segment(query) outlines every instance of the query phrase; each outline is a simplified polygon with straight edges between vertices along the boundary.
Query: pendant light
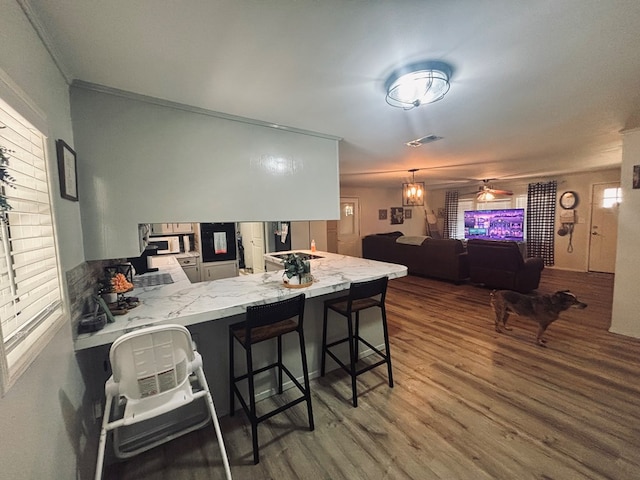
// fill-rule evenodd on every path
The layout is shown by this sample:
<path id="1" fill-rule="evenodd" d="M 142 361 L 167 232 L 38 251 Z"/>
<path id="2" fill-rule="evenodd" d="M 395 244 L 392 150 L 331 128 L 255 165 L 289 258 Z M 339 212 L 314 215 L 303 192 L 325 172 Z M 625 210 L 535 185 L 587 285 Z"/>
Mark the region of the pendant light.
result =
<path id="1" fill-rule="evenodd" d="M 403 206 L 424 206 L 425 182 L 415 182 L 415 173 L 419 169 L 412 169 L 408 171 L 412 174 L 412 181 L 409 183 L 403 183 Z"/>

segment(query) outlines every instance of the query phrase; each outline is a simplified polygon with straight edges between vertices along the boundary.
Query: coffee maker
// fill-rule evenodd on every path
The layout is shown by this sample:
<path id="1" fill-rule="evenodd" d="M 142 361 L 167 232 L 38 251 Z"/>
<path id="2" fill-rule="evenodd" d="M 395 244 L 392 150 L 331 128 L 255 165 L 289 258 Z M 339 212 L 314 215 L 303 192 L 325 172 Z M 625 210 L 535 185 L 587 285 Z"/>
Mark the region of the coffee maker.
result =
<path id="1" fill-rule="evenodd" d="M 153 256 L 157 254 L 158 245 L 147 245 L 139 257 L 134 257 L 126 259 L 132 264 L 135 271 L 135 275 L 139 275 L 150 272 L 155 272 L 159 270 L 158 268 L 151 267 L 151 260 Z"/>

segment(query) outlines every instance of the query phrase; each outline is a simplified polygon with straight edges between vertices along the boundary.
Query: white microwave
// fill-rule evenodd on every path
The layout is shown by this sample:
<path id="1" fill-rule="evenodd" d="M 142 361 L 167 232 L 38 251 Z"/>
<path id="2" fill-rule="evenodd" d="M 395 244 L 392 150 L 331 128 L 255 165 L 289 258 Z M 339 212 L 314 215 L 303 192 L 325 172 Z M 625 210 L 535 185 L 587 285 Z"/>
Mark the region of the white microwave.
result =
<path id="1" fill-rule="evenodd" d="M 169 254 L 180 253 L 180 241 L 178 236 L 168 236 L 164 237 L 149 237 L 149 246 L 157 246 L 157 254 Z"/>

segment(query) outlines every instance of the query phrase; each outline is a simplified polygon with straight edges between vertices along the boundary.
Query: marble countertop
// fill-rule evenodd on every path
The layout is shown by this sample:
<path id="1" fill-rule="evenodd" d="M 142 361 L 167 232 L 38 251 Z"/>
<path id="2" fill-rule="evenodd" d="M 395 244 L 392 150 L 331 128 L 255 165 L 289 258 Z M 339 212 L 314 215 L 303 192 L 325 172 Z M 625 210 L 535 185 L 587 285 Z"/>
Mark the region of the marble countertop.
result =
<path id="1" fill-rule="evenodd" d="M 284 287 L 282 281 L 283 270 L 241 276 L 207 282 L 191 283 L 174 256 L 163 258 L 158 272 L 151 272 L 143 275 L 148 276 L 169 273 L 174 282 L 170 284 L 136 288 L 130 295 L 139 298 L 141 304 L 125 315 L 115 316 L 115 323 L 109 323 L 100 331 L 78 335 L 75 341 L 75 349 L 79 350 L 112 343 L 120 335 L 136 328 L 163 323 L 175 323 L 187 326 L 245 313 L 247 306 L 264 304 L 304 293 L 308 299 L 348 289 L 351 282 L 368 280 L 387 275 L 391 279 L 408 275 L 406 266 L 323 252 L 313 252 L 323 258 L 311 260 L 311 271 L 315 282 L 309 287 L 294 289 Z M 300 252 L 312 254 L 310 250 L 296 250 Z"/>
<path id="2" fill-rule="evenodd" d="M 183 252 L 175 254 L 169 254 L 155 255 L 151 257 L 151 265 L 155 267 L 167 265 L 169 263 L 171 263 L 170 258 L 199 258 L 200 254 L 196 251 L 191 251 L 189 252 Z"/>

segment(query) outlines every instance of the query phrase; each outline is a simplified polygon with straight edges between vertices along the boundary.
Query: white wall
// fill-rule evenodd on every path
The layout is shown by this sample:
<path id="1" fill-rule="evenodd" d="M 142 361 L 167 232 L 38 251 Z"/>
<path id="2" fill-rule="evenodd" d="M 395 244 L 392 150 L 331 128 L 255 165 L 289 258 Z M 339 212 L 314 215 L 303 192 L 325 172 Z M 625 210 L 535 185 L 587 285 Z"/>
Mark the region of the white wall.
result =
<path id="1" fill-rule="evenodd" d="M 0 430 L 1 434 L 0 469 L 2 478 L 47 478 L 76 479 L 76 463 L 83 465 L 80 470 L 89 471 L 83 461 L 88 450 L 83 407 L 84 385 L 74 356 L 70 327 L 63 327 L 38 358 L 0 401 Z M 0 50 L 0 75 L 19 88 L 45 116 L 48 129 L 47 151 L 50 169 L 56 231 L 59 239 L 59 254 L 63 273 L 84 261 L 79 204 L 61 199 L 58 181 L 54 141 L 60 137 L 73 146 L 73 138 L 69 110 L 69 101 L 67 84 L 16 2 L 12 0 L 0 0 L 0 31 L 2 35 L 2 46 Z M 7 81 L 0 81 L 0 95 L 26 118 L 40 128 L 41 123 L 19 95 L 7 93 Z"/>
<path id="2" fill-rule="evenodd" d="M 137 223 L 170 221 L 183 222 L 301 220 L 323 220 L 339 218 L 338 142 L 336 138 L 312 135 L 222 117 L 213 113 L 117 91 L 96 91 L 98 87 L 85 85 L 71 89 L 72 114 L 77 153 L 82 159 L 79 169 L 82 220 L 86 260 L 126 257 L 138 255 Z"/>
<path id="3" fill-rule="evenodd" d="M 576 207 L 578 222 L 575 226 L 572 240 L 573 252 L 567 252 L 569 237 L 555 235 L 554 244 L 555 263 L 554 268 L 584 272 L 588 271 L 588 258 L 589 254 L 592 199 L 592 190 L 594 185 L 603 183 L 616 182 L 620 181 L 620 169 L 615 168 L 600 171 L 576 173 L 546 178 L 532 179 L 525 182 L 512 182 L 504 181 L 496 182 L 496 187 L 510 189 L 517 195 L 522 194 L 527 195 L 527 183 L 542 182 L 554 180 L 558 181 L 557 194 L 558 200 L 563 191 L 576 191 L 579 201 Z M 563 210 L 556 204 L 556 231 L 561 227 L 559 216 Z"/>
<path id="4" fill-rule="evenodd" d="M 567 252 L 569 237 L 555 235 L 555 268 L 578 271 L 588 271 L 589 265 L 589 252 L 591 237 L 591 212 L 593 201 L 593 186 L 597 184 L 616 182 L 620 182 L 620 169 L 601 170 L 603 171 L 579 173 L 557 177 L 558 183 L 558 199 L 564 191 L 575 191 L 580 199 L 576 209 L 578 223 L 575 224 L 572 241 L 574 252 Z M 556 216 L 556 231 L 562 226 L 559 217 L 562 209 L 557 205 Z"/>
<path id="5" fill-rule="evenodd" d="M 371 188 L 340 187 L 340 197 L 355 197 L 359 199 L 360 209 L 360 233 L 361 237 L 374 233 L 379 233 L 395 231 L 401 231 L 406 235 L 425 235 L 425 209 L 431 210 L 430 197 L 426 196 L 426 207 L 403 207 L 412 209 L 412 218 L 404 220 L 403 224 L 391 224 L 390 208 L 395 207 L 402 207 L 402 196 L 401 185 L 396 189 L 390 188 L 385 189 Z M 378 214 L 380 209 L 387 209 L 387 220 L 380 220 Z"/>
<path id="6" fill-rule="evenodd" d="M 623 158 L 621 172 L 621 185 L 623 198 L 619 208 L 619 221 L 616 272 L 615 276 L 611 332 L 640 338 L 640 296 L 638 292 L 638 272 L 640 272 L 640 256 L 638 249 L 640 230 L 640 189 L 632 189 L 632 174 L 634 165 L 640 165 L 640 130 L 636 129 L 626 133 L 623 138 Z"/>
<path id="7" fill-rule="evenodd" d="M 610 169 L 592 172 L 585 172 L 563 175 L 551 178 L 540 178 L 524 181 L 494 181 L 496 187 L 512 190 L 515 195 L 526 195 L 528 183 L 541 182 L 556 180 L 558 184 L 558 199 L 563 191 L 572 190 L 578 194 L 579 202 L 576 208 L 578 216 L 578 222 L 575 227 L 572 241 L 574 249 L 571 253 L 567 251 L 569 237 L 555 236 L 555 268 L 586 272 L 588 268 L 588 260 L 590 236 L 592 193 L 593 184 L 616 182 L 620 181 L 620 168 Z M 445 190 L 437 190 L 433 191 L 427 190 L 427 201 L 429 208 L 437 212 L 438 208 L 444 208 Z M 556 231 L 562 225 L 558 218 L 562 208 L 558 206 L 556 212 Z M 442 219 L 438 219 L 439 228 L 442 229 Z"/>

